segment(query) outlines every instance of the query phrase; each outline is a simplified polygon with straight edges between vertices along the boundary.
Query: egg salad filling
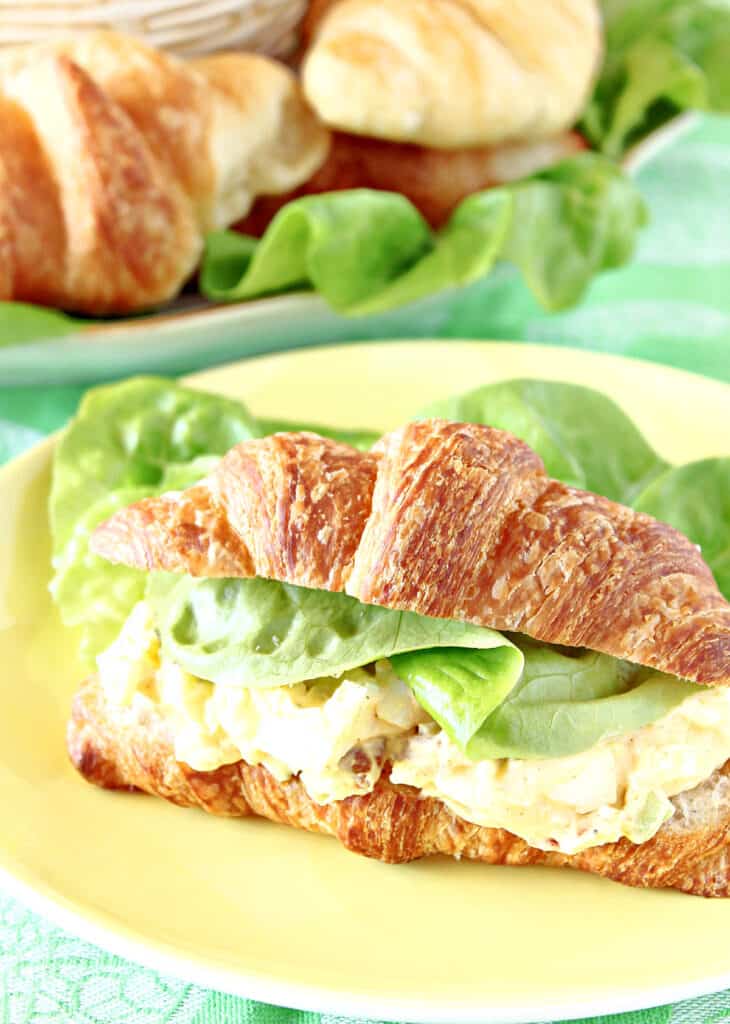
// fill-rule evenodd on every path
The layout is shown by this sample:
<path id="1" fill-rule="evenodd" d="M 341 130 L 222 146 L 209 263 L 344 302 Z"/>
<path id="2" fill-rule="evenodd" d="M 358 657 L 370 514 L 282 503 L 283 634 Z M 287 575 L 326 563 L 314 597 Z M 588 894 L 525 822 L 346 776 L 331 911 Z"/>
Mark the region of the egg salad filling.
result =
<path id="1" fill-rule="evenodd" d="M 391 765 L 391 780 L 443 801 L 455 814 L 476 824 L 507 829 L 537 848 L 571 853 L 626 837 L 635 844 L 648 840 L 674 812 L 670 798 L 703 782 L 730 757 L 730 687 L 709 687 L 689 696 L 655 722 L 570 756 L 526 760 L 514 758 L 468 759 L 418 702 L 386 658 L 335 677 L 267 688 L 216 685 L 188 673 L 162 654 L 150 607 L 142 601 L 133 610 L 118 638 L 98 659 L 100 681 L 109 702 L 135 707 L 153 702 L 170 722 L 176 758 L 203 772 L 240 759 L 265 766 L 280 782 L 297 775 L 312 799 L 323 804 L 373 790 L 386 763 Z"/>

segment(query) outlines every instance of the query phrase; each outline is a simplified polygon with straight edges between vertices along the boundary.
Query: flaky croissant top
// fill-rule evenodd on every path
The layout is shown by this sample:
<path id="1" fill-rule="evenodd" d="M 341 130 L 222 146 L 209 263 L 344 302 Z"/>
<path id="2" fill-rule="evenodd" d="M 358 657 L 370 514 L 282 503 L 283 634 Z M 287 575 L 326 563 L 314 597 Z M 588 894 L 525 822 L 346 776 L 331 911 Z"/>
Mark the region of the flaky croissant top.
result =
<path id="1" fill-rule="evenodd" d="M 434 419 L 411 424 L 384 436 L 368 454 L 310 433 L 282 433 L 233 447 L 209 477 L 184 492 L 146 499 L 116 513 L 92 537 L 92 550 L 115 563 L 209 577 L 260 577 L 349 594 L 367 603 L 523 633 L 548 643 L 587 647 L 701 683 L 730 685 L 730 609 L 695 545 L 671 527 L 600 496 L 573 488 L 548 477 L 539 456 L 513 435 L 489 427 Z"/>

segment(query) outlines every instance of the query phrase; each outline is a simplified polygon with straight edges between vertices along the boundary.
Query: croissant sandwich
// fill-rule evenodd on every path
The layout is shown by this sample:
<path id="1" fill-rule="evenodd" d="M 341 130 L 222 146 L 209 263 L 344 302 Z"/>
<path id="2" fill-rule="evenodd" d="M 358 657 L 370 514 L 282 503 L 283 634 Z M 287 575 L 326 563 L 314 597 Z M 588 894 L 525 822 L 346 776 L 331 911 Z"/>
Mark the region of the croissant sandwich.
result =
<path id="1" fill-rule="evenodd" d="M 0 58 L 0 298 L 40 303 L 92 314 L 126 313 L 159 305 L 175 295 L 198 266 L 206 232 L 227 226 L 244 216 L 257 195 L 288 192 L 310 176 L 326 157 L 329 135 L 305 103 L 293 72 L 274 61 L 252 54 L 223 55 L 186 63 L 149 47 L 135 39 L 111 32 L 91 32 L 60 41 L 9 51 Z"/>
<path id="2" fill-rule="evenodd" d="M 405 193 L 434 227 L 443 224 L 461 199 L 482 189 L 524 177 L 580 151 L 586 144 L 572 129 L 583 112 L 601 62 L 603 48 L 600 11 L 596 0 L 549 1 L 538 4 L 523 0 L 313 0 L 303 26 L 302 81 L 307 100 L 334 133 L 329 157 L 297 194 L 366 186 Z M 244 225 L 247 231 L 261 233 L 282 200 L 262 199 Z"/>
<path id="3" fill-rule="evenodd" d="M 383 436 L 369 452 L 303 430 L 240 442 L 189 486 L 123 505 L 92 532 L 91 549 L 98 557 L 145 573 L 145 594 L 76 696 L 67 736 L 72 762 L 89 781 L 113 789 L 138 789 L 219 815 L 258 815 L 338 838 L 349 850 L 394 863 L 439 853 L 497 864 L 546 864 L 590 871 L 634 886 L 671 887 L 703 896 L 730 895 L 730 611 L 697 547 L 670 526 L 605 498 L 551 479 L 537 454 L 514 435 L 489 427 L 429 418 Z"/>

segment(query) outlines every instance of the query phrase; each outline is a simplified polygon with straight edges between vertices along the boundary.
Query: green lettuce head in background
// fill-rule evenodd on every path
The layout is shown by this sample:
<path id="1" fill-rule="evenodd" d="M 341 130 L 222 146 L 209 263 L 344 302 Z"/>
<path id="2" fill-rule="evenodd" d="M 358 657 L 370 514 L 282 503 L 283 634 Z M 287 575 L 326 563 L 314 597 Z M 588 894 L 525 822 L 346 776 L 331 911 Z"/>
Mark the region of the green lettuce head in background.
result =
<path id="1" fill-rule="evenodd" d="M 114 639 L 134 604 L 144 596 L 145 574 L 125 566 L 112 565 L 89 551 L 89 541 L 95 527 L 117 509 L 144 497 L 187 486 L 203 476 L 223 453 L 240 441 L 257 436 L 258 426 L 242 404 L 154 378 L 137 378 L 122 383 L 95 388 L 87 393 L 74 419 L 63 434 L 56 450 L 50 504 L 54 575 L 51 588 L 65 625 L 81 627 L 81 654 L 88 662 Z"/>
<path id="2" fill-rule="evenodd" d="M 587 137 L 600 151 L 613 158 L 619 158 L 626 149 L 681 110 L 694 109 L 730 112 L 730 7 L 725 0 L 602 0 L 606 45 L 603 67 L 581 125 Z"/>

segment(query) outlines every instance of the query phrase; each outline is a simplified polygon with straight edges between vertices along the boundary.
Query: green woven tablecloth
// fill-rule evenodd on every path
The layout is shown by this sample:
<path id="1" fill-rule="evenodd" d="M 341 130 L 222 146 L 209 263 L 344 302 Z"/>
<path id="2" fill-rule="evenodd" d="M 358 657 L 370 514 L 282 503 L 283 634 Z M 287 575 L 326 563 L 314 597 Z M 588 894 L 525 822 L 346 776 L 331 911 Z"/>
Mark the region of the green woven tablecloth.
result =
<path id="1" fill-rule="evenodd" d="M 730 120 L 705 116 L 691 131 L 640 172 L 639 180 L 653 216 L 632 266 L 598 279 L 582 306 L 554 317 L 543 313 L 513 274 L 501 270 L 449 301 L 440 333 L 447 336 L 523 339 L 635 356 L 692 370 L 730 382 Z M 282 1022 L 334 1024 L 335 1018 L 283 1010 L 216 993 L 135 966 L 64 933 L 0 892 L 0 1021 L 5 1024 L 272 1024 Z M 0 463 L 62 424 L 75 409 L 82 389 L 67 387 L 0 391 Z M 730 1022 L 730 992 L 609 1019 L 629 1024 L 704 1024 Z"/>

